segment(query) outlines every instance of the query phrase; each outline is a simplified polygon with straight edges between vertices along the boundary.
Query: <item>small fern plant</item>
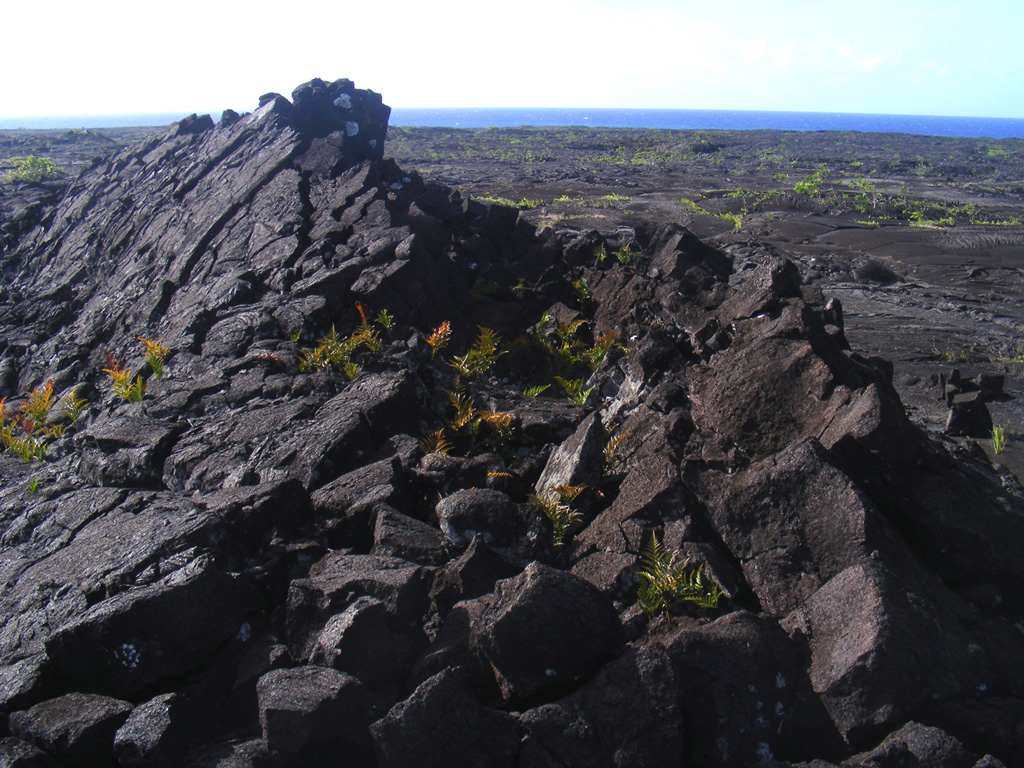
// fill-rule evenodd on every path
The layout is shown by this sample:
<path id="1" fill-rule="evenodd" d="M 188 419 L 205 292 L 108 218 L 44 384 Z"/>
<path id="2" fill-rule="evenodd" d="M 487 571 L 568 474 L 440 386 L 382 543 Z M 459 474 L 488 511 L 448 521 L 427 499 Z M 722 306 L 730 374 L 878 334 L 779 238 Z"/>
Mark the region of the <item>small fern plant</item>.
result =
<path id="1" fill-rule="evenodd" d="M 452 357 L 450 365 L 461 379 L 474 380 L 489 372 L 496 362 L 506 352 L 499 348 L 501 343 L 500 336 L 491 329 L 479 326 L 477 340 L 465 355 Z"/>
<path id="2" fill-rule="evenodd" d="M 102 370 L 110 376 L 110 386 L 115 395 L 131 402 L 142 402 L 146 389 L 146 381 L 139 375 L 133 376 L 132 372 L 122 360 L 108 352 L 107 357 L 108 367 Z"/>
<path id="3" fill-rule="evenodd" d="M 640 579 L 640 585 L 637 592 L 637 601 L 642 610 L 650 616 L 660 613 L 667 615 L 675 603 L 682 601 L 693 603 L 701 607 L 712 609 L 717 607 L 719 600 L 724 593 L 716 582 L 704 573 L 702 565 L 692 569 L 688 564 L 676 565 L 676 553 L 669 553 L 658 539 L 656 533 L 652 532 L 650 539 L 641 554 L 640 566 L 637 573 Z"/>
<path id="4" fill-rule="evenodd" d="M 582 519 L 582 514 L 574 505 L 581 493 L 586 489 L 586 485 L 558 485 L 543 495 L 529 495 L 529 501 L 539 507 L 552 524 L 554 542 L 556 546 L 562 546 L 566 541 L 574 524 Z"/>
<path id="5" fill-rule="evenodd" d="M 137 339 L 144 346 L 146 361 L 153 372 L 154 377 L 158 380 L 162 378 L 164 367 L 164 361 L 170 350 L 158 340 L 144 338 L 139 336 Z"/>

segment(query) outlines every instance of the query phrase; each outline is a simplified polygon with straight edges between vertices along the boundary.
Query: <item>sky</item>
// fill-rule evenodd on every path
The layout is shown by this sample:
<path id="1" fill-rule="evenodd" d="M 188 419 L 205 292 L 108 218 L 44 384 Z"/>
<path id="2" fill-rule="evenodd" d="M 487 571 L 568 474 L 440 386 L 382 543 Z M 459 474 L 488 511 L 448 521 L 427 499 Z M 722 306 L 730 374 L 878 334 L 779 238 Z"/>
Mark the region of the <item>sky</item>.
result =
<path id="1" fill-rule="evenodd" d="M 904 2 L 900 0 L 773 0 L 519 0 L 509 3 L 390 0 L 386 3 L 311 0 L 265 3 L 183 0 L 167 3 L 120 0 L 49 0 L 45 3 L 7 2 L 0 16 L 6 31 L 0 50 L 0 117 L 254 110 L 261 94 L 274 91 L 287 95 L 302 81 L 348 77 L 359 87 L 378 91 L 392 107 L 558 107 L 762 110 L 1024 118 L 1024 3 L 1014 0 Z"/>

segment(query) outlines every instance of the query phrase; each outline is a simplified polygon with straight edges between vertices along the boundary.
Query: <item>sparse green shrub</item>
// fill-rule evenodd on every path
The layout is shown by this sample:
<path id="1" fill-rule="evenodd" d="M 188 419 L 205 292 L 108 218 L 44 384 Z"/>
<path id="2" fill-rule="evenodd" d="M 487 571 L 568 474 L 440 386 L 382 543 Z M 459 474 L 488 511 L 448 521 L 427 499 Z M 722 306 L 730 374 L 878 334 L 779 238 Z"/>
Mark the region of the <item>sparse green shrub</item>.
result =
<path id="1" fill-rule="evenodd" d="M 38 426 L 45 426 L 54 403 L 53 386 L 52 381 L 48 380 L 43 386 L 32 390 L 27 399 L 21 406 L 21 411 Z"/>
<path id="2" fill-rule="evenodd" d="M 380 311 L 374 320 L 388 335 L 390 338 L 395 326 L 395 319 L 386 308 Z"/>
<path id="3" fill-rule="evenodd" d="M 592 293 L 585 276 L 580 275 L 571 281 L 577 303 L 581 308 L 585 306 L 588 301 L 592 298 Z"/>
<path id="4" fill-rule="evenodd" d="M 88 406 L 88 400 L 77 395 L 77 389 L 73 388 L 68 394 L 64 396 L 61 406 L 61 410 L 68 420 L 73 424 L 80 418 Z"/>
<path id="5" fill-rule="evenodd" d="M 441 429 L 424 437 L 419 440 L 419 446 L 425 454 L 438 453 L 443 454 L 447 454 L 453 447 L 450 441 L 448 441 L 445 435 L 445 431 Z"/>
<path id="6" fill-rule="evenodd" d="M 14 169 L 7 174 L 8 181 L 17 182 L 27 182 L 34 183 L 59 177 L 62 171 L 51 159 L 31 155 L 27 157 L 13 159 Z"/>
<path id="7" fill-rule="evenodd" d="M 379 333 L 373 326 L 360 302 L 356 302 L 356 308 L 360 315 L 361 321 L 356 331 L 346 338 L 341 337 L 333 325 L 328 333 L 318 341 L 312 349 L 303 350 L 298 356 L 299 370 L 305 372 L 323 370 L 334 368 L 342 371 L 351 381 L 360 373 L 360 368 L 351 357 L 363 346 L 371 354 L 379 353 L 383 346 Z"/>
<path id="8" fill-rule="evenodd" d="M 797 194 L 812 195 L 816 195 L 820 193 L 822 183 L 827 175 L 826 169 L 819 169 L 819 170 L 799 181 L 794 186 L 794 190 Z"/>
<path id="9" fill-rule="evenodd" d="M 604 465 L 605 469 L 614 469 L 620 462 L 619 451 L 619 447 L 626 434 L 622 433 L 615 435 L 609 434 L 603 450 Z"/>

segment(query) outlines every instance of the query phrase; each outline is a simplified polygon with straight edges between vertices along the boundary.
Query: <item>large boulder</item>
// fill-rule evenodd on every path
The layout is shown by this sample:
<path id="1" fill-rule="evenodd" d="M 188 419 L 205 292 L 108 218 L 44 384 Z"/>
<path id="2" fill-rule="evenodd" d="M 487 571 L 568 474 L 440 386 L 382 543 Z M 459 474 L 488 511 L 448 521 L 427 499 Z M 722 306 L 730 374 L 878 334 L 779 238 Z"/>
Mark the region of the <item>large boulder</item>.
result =
<path id="1" fill-rule="evenodd" d="M 610 601 L 590 584 L 569 574 L 535 562 L 530 564 L 520 575 L 496 584 L 494 598 L 485 611 L 475 632 L 484 655 L 491 665 L 506 699 L 525 700 L 542 692 L 572 686 L 591 674 L 602 664 L 621 652 L 624 638 L 620 621 Z"/>
<path id="2" fill-rule="evenodd" d="M 269 754 L 284 759 L 285 763 L 318 766 L 337 765 L 339 754 L 344 754 L 346 764 L 358 768 L 373 766 L 367 719 L 368 708 L 363 687 L 354 677 L 329 668 L 309 666 L 295 669 L 274 670 L 261 677 L 258 684 L 259 714 L 263 742 Z"/>
<path id="3" fill-rule="evenodd" d="M 513 768 L 519 748 L 519 740 L 512 717 L 508 714 L 485 707 L 465 690 L 454 672 L 444 671 L 424 681 L 408 699 L 395 705 L 386 715 L 370 727 L 381 768 L 473 768 L 484 765 L 500 768 Z"/>
<path id="4" fill-rule="evenodd" d="M 28 710 L 12 713 L 10 720 L 11 733 L 36 746 L 66 764 L 115 767 L 118 763 L 114 753 L 114 735 L 129 716 L 133 706 L 128 702 L 94 694 L 73 693 L 39 703 Z"/>

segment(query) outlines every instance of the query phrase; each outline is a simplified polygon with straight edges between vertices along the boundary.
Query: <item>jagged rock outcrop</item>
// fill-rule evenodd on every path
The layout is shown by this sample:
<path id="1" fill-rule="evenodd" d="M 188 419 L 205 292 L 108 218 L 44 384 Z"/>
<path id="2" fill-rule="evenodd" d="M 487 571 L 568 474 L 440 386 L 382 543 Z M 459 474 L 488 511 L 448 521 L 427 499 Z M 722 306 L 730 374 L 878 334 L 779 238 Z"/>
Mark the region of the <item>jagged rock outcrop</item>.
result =
<path id="1" fill-rule="evenodd" d="M 6 764 L 245 765 L 394 765 L 602 766 L 843 764 L 1024 765 L 1024 492 L 977 453 L 920 430 L 906 416 L 885 362 L 850 350 L 839 304 L 806 287 L 785 257 L 765 252 L 757 268 L 733 275 L 731 259 L 673 223 L 638 228 L 639 252 L 628 265 L 588 258 L 604 236 L 589 232 L 568 246 L 520 221 L 514 209 L 467 200 L 383 158 L 388 109 L 373 92 L 316 80 L 286 98 L 270 93 L 252 115 L 189 119 L 84 171 L 0 265 L 0 396 L 6 396 L 0 498 L 0 761 Z M 651 541 L 716 584 L 715 599 L 637 604 L 638 587 L 657 556 Z M 65 413 L 78 397 L 90 402 L 76 422 Z M 117 371 L 140 398 L 110 388 Z M 137 339 L 168 348 L 154 360 Z"/>

